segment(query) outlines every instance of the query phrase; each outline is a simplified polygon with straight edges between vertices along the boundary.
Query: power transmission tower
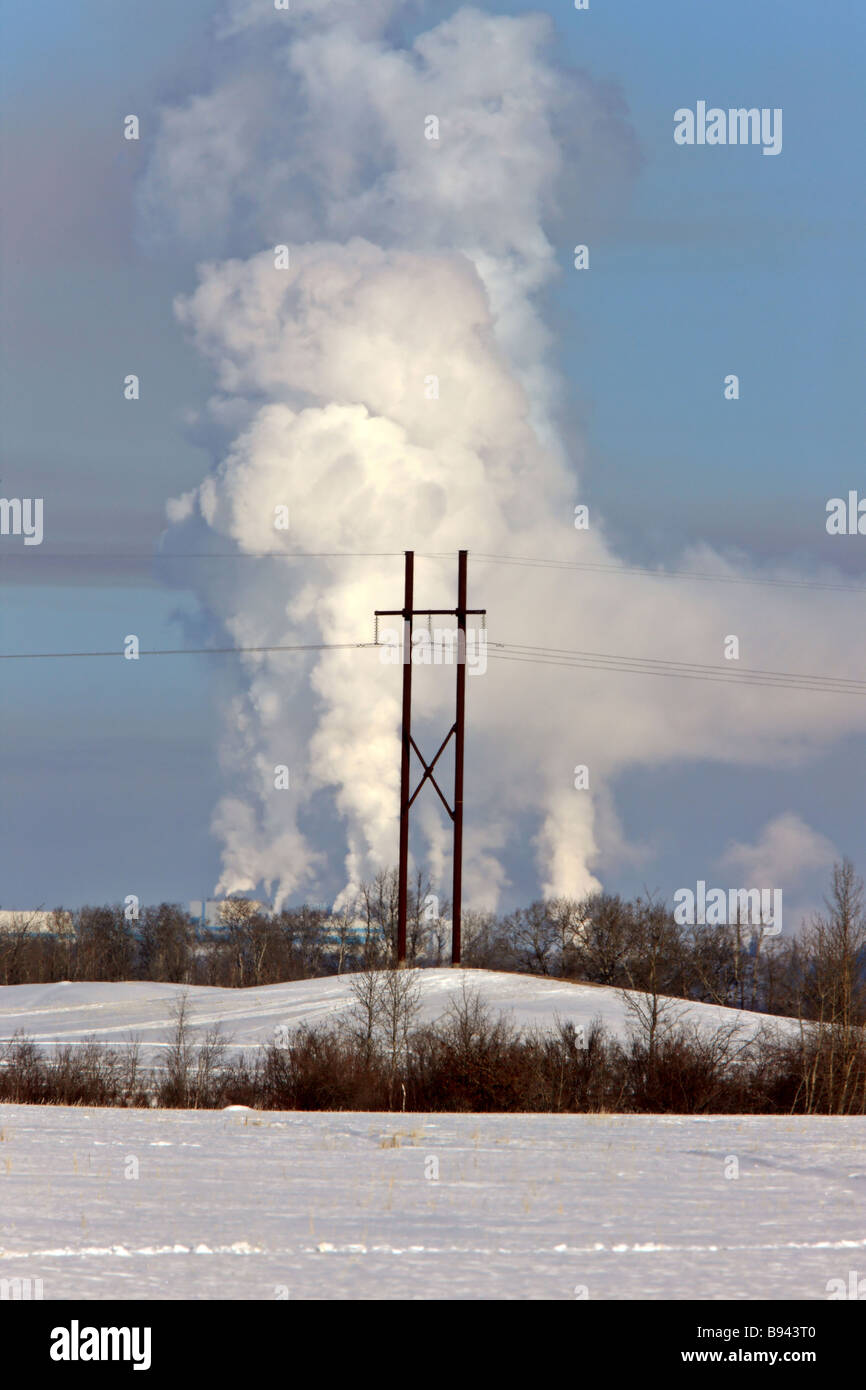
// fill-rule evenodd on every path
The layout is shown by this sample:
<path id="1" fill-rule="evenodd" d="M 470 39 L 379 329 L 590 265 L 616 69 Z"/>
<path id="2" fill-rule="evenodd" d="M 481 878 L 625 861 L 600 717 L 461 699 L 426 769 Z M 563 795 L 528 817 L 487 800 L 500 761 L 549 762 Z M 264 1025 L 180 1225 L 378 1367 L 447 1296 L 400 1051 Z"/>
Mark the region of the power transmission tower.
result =
<path id="1" fill-rule="evenodd" d="M 461 958 L 461 923 L 464 755 L 466 675 L 466 620 L 468 615 L 486 616 L 486 609 L 467 609 L 467 550 L 458 551 L 458 593 L 456 609 L 418 609 L 414 607 L 414 551 L 405 551 L 404 606 L 399 610 L 375 610 L 377 643 L 379 617 L 398 616 L 403 620 L 402 660 L 403 664 L 399 857 L 398 888 L 398 930 L 397 951 L 398 965 L 406 962 L 406 945 L 409 827 L 409 812 L 424 783 L 429 780 L 439 796 L 453 824 L 452 953 L 452 965 L 459 965 Z M 451 616 L 457 619 L 457 648 L 455 720 L 430 763 L 425 760 L 411 733 L 412 657 L 413 618 L 418 617 Z M 455 741 L 454 784 L 453 807 L 449 803 L 432 773 L 453 736 Z M 411 755 L 413 749 L 425 771 L 414 791 L 410 793 Z"/>

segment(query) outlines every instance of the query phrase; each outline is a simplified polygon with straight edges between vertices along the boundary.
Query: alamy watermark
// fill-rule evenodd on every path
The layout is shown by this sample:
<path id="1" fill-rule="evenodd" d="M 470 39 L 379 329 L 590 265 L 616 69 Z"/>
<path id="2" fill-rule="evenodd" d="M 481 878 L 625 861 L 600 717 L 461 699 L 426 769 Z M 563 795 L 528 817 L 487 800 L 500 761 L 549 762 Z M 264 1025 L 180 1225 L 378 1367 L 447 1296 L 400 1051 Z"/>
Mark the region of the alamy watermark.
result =
<path id="1" fill-rule="evenodd" d="M 843 1278 L 828 1279 L 825 1288 L 829 1301 L 840 1300 L 852 1300 L 859 1301 L 866 1300 L 866 1277 L 860 1277 L 857 1270 L 849 1270 L 847 1283 Z"/>
<path id="2" fill-rule="evenodd" d="M 0 536 L 12 535 L 19 536 L 23 535 L 25 545 L 41 545 L 43 538 L 43 498 L 8 498 L 2 497 L 0 501 Z"/>
<path id="3" fill-rule="evenodd" d="M 861 499 L 856 490 L 849 490 L 847 499 L 839 498 L 830 498 L 826 504 L 826 531 L 831 535 L 866 535 L 866 497 Z"/>
<path id="4" fill-rule="evenodd" d="M 412 632 L 411 643 L 406 641 L 406 635 L 394 627 L 380 630 L 377 641 L 381 648 L 380 659 L 383 664 L 444 665 L 466 664 L 469 676 L 484 674 L 487 669 L 487 634 L 485 629 L 463 631 L 459 629 L 418 629 Z"/>
<path id="5" fill-rule="evenodd" d="M 679 145 L 761 145 L 763 155 L 778 155 L 782 149 L 783 108 L 708 108 L 706 101 L 696 102 L 696 109 L 680 108 L 674 112 L 674 141 Z"/>
<path id="6" fill-rule="evenodd" d="M 73 1319 L 69 1326 L 56 1326 L 51 1333 L 50 1358 L 54 1361 L 118 1361 L 131 1362 L 134 1371 L 147 1370 L 151 1367 L 151 1347 L 152 1333 L 150 1327 L 121 1327 L 89 1326 L 81 1327 L 78 1320 Z"/>
<path id="7" fill-rule="evenodd" d="M 42 1301 L 44 1296 L 43 1278 L 15 1277 L 13 1278 L 0 1278 L 0 1301 Z"/>
<path id="8" fill-rule="evenodd" d="M 695 892 L 689 888 L 679 888 L 674 894 L 674 921 L 679 925 L 749 925 L 762 928 L 762 936 L 778 936 L 782 929 L 782 889 L 708 888 L 705 881 L 698 880 Z"/>

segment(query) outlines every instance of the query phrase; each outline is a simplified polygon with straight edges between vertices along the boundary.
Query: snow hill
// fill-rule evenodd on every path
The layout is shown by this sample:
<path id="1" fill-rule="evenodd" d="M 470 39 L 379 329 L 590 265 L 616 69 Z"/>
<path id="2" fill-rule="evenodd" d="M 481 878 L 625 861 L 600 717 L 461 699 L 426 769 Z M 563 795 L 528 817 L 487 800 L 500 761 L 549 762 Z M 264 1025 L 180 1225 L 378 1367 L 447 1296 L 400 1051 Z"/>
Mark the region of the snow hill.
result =
<path id="1" fill-rule="evenodd" d="M 243 989 L 136 982 L 122 983 L 62 983 L 0 987 L 0 1042 L 22 1032 L 43 1044 L 77 1043 L 88 1037 L 120 1045 L 133 1036 L 156 1049 L 164 1046 L 172 1028 L 172 1007 L 183 993 L 188 993 L 192 1036 L 218 1023 L 227 1041 L 243 1049 L 266 1045 L 280 1026 L 319 1025 L 332 1021 L 353 1007 L 352 974 Z M 477 990 L 491 1011 L 509 1015 L 517 1026 L 549 1029 L 559 1018 L 586 1027 L 599 1018 L 614 1035 L 626 1036 L 629 1014 L 619 989 L 507 973 L 443 968 L 413 971 L 422 992 L 419 1021 L 432 1021 L 442 1016 L 463 985 Z M 708 1031 L 737 1020 L 745 1037 L 764 1024 L 795 1027 L 793 1020 L 674 1000 L 676 1013 L 684 1020 Z"/>

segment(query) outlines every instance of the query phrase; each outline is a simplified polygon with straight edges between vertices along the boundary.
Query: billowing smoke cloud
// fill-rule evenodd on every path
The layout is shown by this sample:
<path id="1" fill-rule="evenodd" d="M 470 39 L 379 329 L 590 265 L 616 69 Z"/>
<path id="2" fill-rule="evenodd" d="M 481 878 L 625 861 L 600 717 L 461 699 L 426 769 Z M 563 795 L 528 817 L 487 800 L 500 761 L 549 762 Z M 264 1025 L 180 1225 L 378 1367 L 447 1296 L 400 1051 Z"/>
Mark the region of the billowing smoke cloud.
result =
<path id="1" fill-rule="evenodd" d="M 197 569 L 192 577 L 206 609 L 236 643 L 247 646 L 370 641 L 373 609 L 401 602 L 400 558 L 328 558 L 327 552 L 418 552 L 418 601 L 436 607 L 454 604 L 455 551 L 615 562 L 598 525 L 578 534 L 572 525 L 580 459 L 556 433 L 558 387 L 537 300 L 557 275 L 553 237 L 603 224 L 634 177 L 638 153 L 616 92 L 553 64 L 550 23 L 541 16 L 501 17 L 464 9 L 401 48 L 384 37 L 397 7 L 305 3 L 288 16 L 247 1 L 235 4 L 221 30 L 232 57 L 210 91 L 167 113 L 140 201 L 147 234 L 204 254 L 196 290 L 178 301 L 179 321 L 213 367 L 218 390 L 209 415 L 233 436 L 201 487 L 170 504 L 167 549 L 196 550 L 205 531 L 244 553 L 281 550 L 306 557 Z M 531 836 L 544 892 L 579 894 L 594 887 L 600 850 L 622 841 L 609 788 L 615 772 L 689 757 L 778 764 L 802 757 L 830 736 L 866 724 L 860 701 L 791 691 L 671 682 L 492 660 L 488 672 L 470 681 L 471 733 L 465 884 L 470 901 L 493 906 L 506 883 L 509 849 Z M 213 822 L 223 847 L 222 891 L 244 891 L 265 883 L 283 897 L 334 877 L 333 825 L 310 819 L 322 790 L 338 814 L 347 883 L 395 859 L 400 675 L 373 650 L 352 649 L 311 657 L 250 657 L 243 687 L 227 700 L 223 756 L 228 788 Z M 490 610 L 490 640 L 717 663 L 725 634 L 738 633 L 745 666 L 802 670 L 801 632 L 810 632 L 809 668 L 837 670 L 849 610 L 844 595 L 745 589 L 586 572 L 580 575 L 471 562 L 471 599 Z M 449 724 L 454 675 L 421 668 L 416 681 L 418 726 L 429 742 Z M 447 868 L 447 839 L 434 798 L 418 803 L 423 853 L 436 872 Z M 725 575 L 725 561 L 704 552 L 677 560 Z M 290 766 L 293 794 L 273 790 L 276 764 Z M 574 765 L 590 766 L 591 791 L 574 790 Z M 289 507 L 290 531 L 274 529 L 275 508 Z M 289 268 L 277 268 L 273 247 L 290 247 Z"/>
<path id="2" fill-rule="evenodd" d="M 338 23 L 349 26 L 352 30 L 364 36 L 380 35 L 395 14 L 415 11 L 420 8 L 420 0 L 367 0 L 366 4 L 358 4 L 356 0 L 291 0 L 280 5 L 267 3 L 263 0 L 231 0 L 217 25 L 217 32 L 221 38 L 233 37 L 251 30 L 258 31 L 269 26 L 273 35 L 284 33 L 287 19 L 286 11 L 290 8 L 293 20 L 300 18 L 309 28 L 321 25 L 332 27 Z"/>
<path id="3" fill-rule="evenodd" d="M 815 869 L 820 869 L 829 874 L 833 864 L 840 856 L 832 843 L 824 836 L 810 828 L 800 817 L 790 812 L 776 817 L 765 826 L 757 843 L 751 845 L 732 843 L 719 861 L 724 866 L 740 874 L 739 883 L 774 885 L 795 881 Z"/>

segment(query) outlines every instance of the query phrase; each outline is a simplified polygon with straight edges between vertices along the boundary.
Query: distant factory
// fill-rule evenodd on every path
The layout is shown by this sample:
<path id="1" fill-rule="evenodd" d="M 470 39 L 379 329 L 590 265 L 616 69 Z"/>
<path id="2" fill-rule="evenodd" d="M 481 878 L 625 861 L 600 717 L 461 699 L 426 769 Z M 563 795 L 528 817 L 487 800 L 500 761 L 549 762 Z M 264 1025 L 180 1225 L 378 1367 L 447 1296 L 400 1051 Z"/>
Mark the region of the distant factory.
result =
<path id="1" fill-rule="evenodd" d="M 188 903 L 188 912 L 190 917 L 199 927 L 219 929 L 225 925 L 224 910 L 238 899 L 211 899 L 207 900 L 193 900 Z M 243 900 L 252 910 L 265 916 L 273 916 L 273 908 L 268 904 L 255 900 Z"/>
<path id="2" fill-rule="evenodd" d="M 39 909 L 0 909 L 0 933 L 12 935 L 17 933 L 61 935 L 72 930 L 72 918 L 70 913 L 65 911 L 47 911 Z"/>

